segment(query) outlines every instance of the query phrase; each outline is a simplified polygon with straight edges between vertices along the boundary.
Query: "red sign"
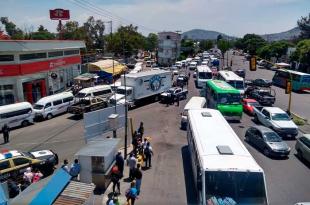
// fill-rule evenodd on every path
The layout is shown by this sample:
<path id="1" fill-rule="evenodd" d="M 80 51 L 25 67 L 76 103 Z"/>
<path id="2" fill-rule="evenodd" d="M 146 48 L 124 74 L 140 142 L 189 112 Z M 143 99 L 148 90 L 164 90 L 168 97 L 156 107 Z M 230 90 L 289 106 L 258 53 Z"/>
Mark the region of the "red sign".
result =
<path id="1" fill-rule="evenodd" d="M 73 57 L 68 57 L 57 59 L 43 61 L 27 63 L 22 64 L 8 65 L 0 65 L 0 77 L 9 76 L 15 76 L 27 74 L 37 73 L 37 72 L 53 70 L 53 69 L 73 64 L 80 64 L 81 60 L 80 56 L 71 56 Z"/>
<path id="2" fill-rule="evenodd" d="M 69 10 L 59 9 L 53 9 L 55 10 L 50 10 L 50 19 L 55 20 L 68 20 L 70 19 L 70 15 Z"/>

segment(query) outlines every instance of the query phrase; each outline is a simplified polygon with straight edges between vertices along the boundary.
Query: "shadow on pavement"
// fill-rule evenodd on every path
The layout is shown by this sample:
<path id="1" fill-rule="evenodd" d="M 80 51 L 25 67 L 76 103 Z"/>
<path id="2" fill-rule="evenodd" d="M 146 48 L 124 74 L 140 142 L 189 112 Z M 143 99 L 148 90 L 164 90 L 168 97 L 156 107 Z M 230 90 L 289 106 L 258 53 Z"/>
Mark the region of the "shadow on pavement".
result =
<path id="1" fill-rule="evenodd" d="M 196 188 L 195 188 L 194 184 L 191 162 L 190 154 L 189 153 L 188 146 L 186 145 L 181 148 L 183 164 L 183 168 L 185 181 L 186 188 L 187 204 L 198 204 Z"/>
<path id="2" fill-rule="evenodd" d="M 294 158 L 295 156 L 301 163 L 302 161 L 302 164 L 308 168 L 309 170 L 310 168 L 310 162 L 306 161 L 305 159 L 301 158 L 296 154 L 294 154 Z"/>

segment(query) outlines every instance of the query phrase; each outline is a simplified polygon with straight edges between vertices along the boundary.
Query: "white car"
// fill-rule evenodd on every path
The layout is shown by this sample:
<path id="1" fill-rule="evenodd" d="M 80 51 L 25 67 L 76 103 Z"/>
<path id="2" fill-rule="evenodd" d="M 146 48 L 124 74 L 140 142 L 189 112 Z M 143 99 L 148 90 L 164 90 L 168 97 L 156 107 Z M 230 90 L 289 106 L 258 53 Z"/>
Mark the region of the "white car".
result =
<path id="1" fill-rule="evenodd" d="M 193 78 L 196 78 L 197 77 L 197 73 L 196 70 L 193 74 Z"/>
<path id="2" fill-rule="evenodd" d="M 173 74 L 176 75 L 180 74 L 179 73 L 179 71 L 177 70 L 173 70 Z"/>

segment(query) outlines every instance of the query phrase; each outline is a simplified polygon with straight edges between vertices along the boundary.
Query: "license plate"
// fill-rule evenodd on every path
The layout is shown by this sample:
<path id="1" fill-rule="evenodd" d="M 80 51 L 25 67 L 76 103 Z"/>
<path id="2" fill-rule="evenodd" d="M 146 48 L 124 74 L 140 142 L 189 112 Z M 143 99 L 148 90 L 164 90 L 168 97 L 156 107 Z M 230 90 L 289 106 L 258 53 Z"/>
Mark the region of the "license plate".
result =
<path id="1" fill-rule="evenodd" d="M 292 135 L 290 134 L 288 134 L 287 137 L 292 137 Z"/>

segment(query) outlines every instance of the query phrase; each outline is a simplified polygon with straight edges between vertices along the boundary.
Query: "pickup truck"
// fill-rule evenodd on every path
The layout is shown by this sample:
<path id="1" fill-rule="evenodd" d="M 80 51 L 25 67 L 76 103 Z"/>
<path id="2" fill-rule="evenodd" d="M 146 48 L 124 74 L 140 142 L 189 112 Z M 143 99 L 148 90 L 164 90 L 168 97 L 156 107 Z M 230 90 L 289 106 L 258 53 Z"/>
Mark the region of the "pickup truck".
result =
<path id="1" fill-rule="evenodd" d="M 167 102 L 165 101 L 170 100 L 175 101 L 179 96 L 180 101 L 182 99 L 186 99 L 187 97 L 188 92 L 187 89 L 183 89 L 178 87 L 174 87 L 172 88 L 171 88 L 167 91 L 162 93 L 161 96 L 161 102 Z M 169 98 L 170 96 L 170 99 Z"/>
<path id="2" fill-rule="evenodd" d="M 274 104 L 276 99 L 275 96 L 275 91 L 269 88 L 264 88 L 264 89 L 257 87 L 253 86 L 255 87 L 248 87 L 246 91 L 245 92 L 245 96 L 247 96 L 247 98 L 255 99 L 258 102 L 263 105 L 270 105 Z"/>
<path id="3" fill-rule="evenodd" d="M 109 105 L 108 104 L 104 99 L 98 97 L 90 98 L 87 97 L 80 100 L 76 103 L 68 108 L 68 112 L 72 114 L 79 115 L 83 115 L 83 113 L 89 112 L 105 108 Z"/>
<path id="4" fill-rule="evenodd" d="M 254 107 L 254 120 L 255 122 L 259 122 L 265 126 L 268 127 L 272 129 L 281 136 L 283 137 L 294 138 L 298 135 L 298 128 L 296 125 L 287 114 L 286 112 L 285 112 L 281 109 L 277 107 L 267 107 L 258 106 Z"/>

